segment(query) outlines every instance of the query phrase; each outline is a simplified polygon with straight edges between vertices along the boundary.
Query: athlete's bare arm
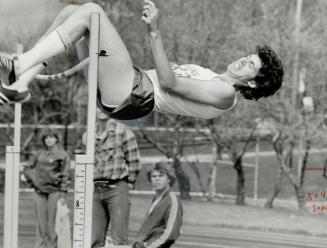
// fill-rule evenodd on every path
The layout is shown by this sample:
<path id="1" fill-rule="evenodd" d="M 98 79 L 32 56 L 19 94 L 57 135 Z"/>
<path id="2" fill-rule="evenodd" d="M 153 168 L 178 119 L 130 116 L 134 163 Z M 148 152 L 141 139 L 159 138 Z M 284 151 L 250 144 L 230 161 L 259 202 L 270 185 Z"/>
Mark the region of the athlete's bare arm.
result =
<path id="1" fill-rule="evenodd" d="M 227 109 L 231 107 L 234 103 L 235 99 L 235 91 L 233 87 L 228 82 L 222 81 L 218 79 L 212 80 L 202 80 L 192 79 L 183 77 L 176 78 L 174 86 L 169 90 L 176 94 L 184 97 L 190 100 L 206 104 L 221 109 Z"/>
<path id="2" fill-rule="evenodd" d="M 180 77 L 177 78 L 172 70 L 165 51 L 160 33 L 158 21 L 158 10 L 154 4 L 154 3 L 149 0 L 145 0 L 142 19 L 148 26 L 149 38 L 158 78 L 160 86 L 165 90 L 169 91 L 187 99 L 206 104 L 222 109 L 226 109 L 232 106 L 234 102 L 235 94 L 234 88 L 229 84 L 223 81 L 216 80 L 206 81 L 192 79 Z"/>
<path id="3" fill-rule="evenodd" d="M 175 76 L 172 70 L 165 51 L 162 40 L 159 28 L 158 19 L 158 10 L 152 1 L 148 0 L 144 0 L 145 4 L 144 5 L 142 15 L 142 20 L 147 24 L 149 36 L 150 45 L 151 47 L 159 83 L 162 88 L 172 88 L 176 82 L 175 81 Z"/>

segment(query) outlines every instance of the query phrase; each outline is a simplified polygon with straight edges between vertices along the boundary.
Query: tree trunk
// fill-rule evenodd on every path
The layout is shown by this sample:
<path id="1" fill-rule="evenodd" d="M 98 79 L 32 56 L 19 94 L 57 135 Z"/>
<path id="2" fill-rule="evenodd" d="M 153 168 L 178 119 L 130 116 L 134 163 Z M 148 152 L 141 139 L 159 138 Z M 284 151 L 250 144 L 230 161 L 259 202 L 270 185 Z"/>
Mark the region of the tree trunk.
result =
<path id="1" fill-rule="evenodd" d="M 1 168 L 0 169 L 0 192 L 4 192 L 5 180 L 5 170 Z"/>
<path id="2" fill-rule="evenodd" d="M 66 151 L 68 150 L 68 127 L 70 120 L 70 115 L 68 112 L 68 116 L 66 117 L 65 124 L 64 135 L 63 142 L 64 140 L 63 145 L 63 146 Z"/>
<path id="3" fill-rule="evenodd" d="M 180 161 L 178 158 L 174 158 L 173 162 L 173 166 L 178 184 L 179 188 L 180 194 L 181 199 L 191 199 L 190 192 L 190 179 L 183 169 Z"/>
<path id="4" fill-rule="evenodd" d="M 71 111 L 68 109 L 65 120 L 64 140 L 64 148 L 67 152 L 68 148 L 68 125 L 70 124 L 71 120 Z M 74 98 L 73 100 L 74 93 L 73 92 L 77 89 L 74 87 L 75 79 L 76 81 L 76 76 L 72 76 L 74 77 L 69 78 L 68 84 L 69 84 L 68 100 L 68 104 L 69 102 L 70 106 L 74 106 L 73 105 Z"/>
<path id="5" fill-rule="evenodd" d="M 303 158 L 302 165 L 300 172 L 301 174 L 300 173 L 300 178 L 299 183 L 300 187 L 302 187 L 304 183 L 304 181 L 306 169 L 307 164 L 309 156 L 309 152 L 311 148 L 311 141 L 306 141 L 305 153 Z"/>
<path id="6" fill-rule="evenodd" d="M 31 150 L 30 144 L 33 139 L 38 135 L 39 131 L 39 129 L 35 128 L 34 127 L 33 133 L 28 136 L 28 137 L 24 142 L 22 146 L 22 151 L 24 156 L 24 160 L 26 161 L 30 160 Z"/>
<path id="7" fill-rule="evenodd" d="M 76 130 L 76 137 L 82 137 L 85 131 L 86 131 L 84 127 L 83 127 L 87 121 L 87 98 L 84 94 L 83 92 L 87 90 L 82 86 L 77 89 L 77 98 L 76 96 L 77 102 L 77 124 L 78 126 Z M 76 152 L 80 153 L 85 149 L 85 145 L 83 143 L 81 138 L 76 138 L 76 142 L 75 146 Z"/>
<path id="8" fill-rule="evenodd" d="M 216 195 L 216 185 L 217 163 L 215 162 L 214 161 L 210 170 L 210 172 L 208 184 L 208 199 L 209 201 L 213 201 Z"/>
<path id="9" fill-rule="evenodd" d="M 294 186 L 296 194 L 298 205 L 298 207 L 300 211 L 304 211 L 305 209 L 305 194 L 302 187 L 298 187 Z"/>
<path id="10" fill-rule="evenodd" d="M 283 175 L 283 171 L 282 167 L 280 167 L 278 173 L 277 179 L 275 183 L 274 188 L 272 192 L 266 202 L 264 206 L 266 208 L 272 208 L 273 206 L 273 202 L 275 198 L 276 198 L 280 191 L 282 175 Z"/>
<path id="11" fill-rule="evenodd" d="M 188 163 L 190 167 L 196 176 L 198 182 L 202 193 L 204 197 L 205 197 L 210 201 L 206 195 L 207 193 L 207 191 L 203 183 L 202 184 L 201 176 L 200 172 L 197 166 L 197 163 L 195 162 L 191 162 L 189 163 Z"/>
<path id="12" fill-rule="evenodd" d="M 213 143 L 212 155 L 213 155 L 212 163 L 209 174 L 208 183 L 208 199 L 209 201 L 213 201 L 216 195 L 216 187 L 217 169 L 217 162 L 220 158 L 221 160 L 221 153 L 219 147 L 216 143 Z"/>
<path id="13" fill-rule="evenodd" d="M 236 170 L 237 176 L 236 195 L 236 204 L 239 205 L 245 205 L 245 181 L 244 172 L 242 164 L 242 158 L 237 158 L 235 162 L 234 163 L 234 169 Z"/>

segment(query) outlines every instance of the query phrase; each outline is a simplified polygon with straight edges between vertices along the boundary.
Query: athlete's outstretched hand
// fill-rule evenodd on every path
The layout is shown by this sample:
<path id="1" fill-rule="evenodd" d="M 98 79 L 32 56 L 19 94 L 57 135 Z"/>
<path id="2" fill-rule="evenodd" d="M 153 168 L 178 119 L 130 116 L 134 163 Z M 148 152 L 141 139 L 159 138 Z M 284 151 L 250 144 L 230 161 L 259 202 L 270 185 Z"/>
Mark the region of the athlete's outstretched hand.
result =
<path id="1" fill-rule="evenodd" d="M 144 0 L 144 4 L 142 13 L 142 17 L 141 19 L 147 24 L 149 33 L 155 32 L 159 31 L 159 24 L 158 19 L 159 15 L 159 11 L 156 7 L 154 3 L 150 0 Z"/>

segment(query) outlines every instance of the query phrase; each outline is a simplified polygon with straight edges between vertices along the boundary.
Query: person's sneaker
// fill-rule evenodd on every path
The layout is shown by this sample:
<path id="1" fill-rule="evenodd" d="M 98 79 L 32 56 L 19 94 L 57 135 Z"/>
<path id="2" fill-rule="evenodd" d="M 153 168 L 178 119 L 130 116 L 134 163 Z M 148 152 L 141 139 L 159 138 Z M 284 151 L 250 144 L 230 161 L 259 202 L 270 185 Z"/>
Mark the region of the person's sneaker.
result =
<path id="1" fill-rule="evenodd" d="M 21 92 L 17 91 L 18 90 L 8 89 L 3 83 L 1 79 L 0 82 L 0 105 L 4 105 L 12 103 L 21 103 L 26 101 L 30 99 L 31 95 L 28 89 Z"/>
<path id="2" fill-rule="evenodd" d="M 10 85 L 16 81 L 16 73 L 19 68 L 18 56 L 15 54 L 12 55 L 2 52 L 0 54 L 0 66 L 4 71 L 9 73 L 8 78 L 9 83 Z"/>

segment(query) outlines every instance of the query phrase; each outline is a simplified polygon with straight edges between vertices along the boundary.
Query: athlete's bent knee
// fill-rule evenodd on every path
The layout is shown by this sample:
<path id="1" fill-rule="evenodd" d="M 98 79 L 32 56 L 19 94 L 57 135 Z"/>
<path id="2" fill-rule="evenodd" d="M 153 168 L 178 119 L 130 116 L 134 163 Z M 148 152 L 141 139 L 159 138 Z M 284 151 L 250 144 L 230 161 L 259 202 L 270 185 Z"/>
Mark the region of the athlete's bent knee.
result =
<path id="1" fill-rule="evenodd" d="M 86 2 L 83 6 L 83 8 L 84 8 L 89 12 L 104 12 L 103 8 L 99 5 L 95 3 L 91 2 L 87 3 Z"/>
<path id="2" fill-rule="evenodd" d="M 62 9 L 62 12 L 66 13 L 70 13 L 69 14 L 78 9 L 79 6 L 71 4 L 69 5 L 68 5 Z"/>
<path id="3" fill-rule="evenodd" d="M 104 9 L 103 11 L 102 7 L 97 4 L 90 2 L 88 3 L 86 3 L 81 6 L 80 6 L 79 10 L 75 16 L 77 21 L 81 27 L 87 30 L 90 28 L 90 16 L 93 12 L 97 12 L 103 14 L 101 15 L 105 14 Z"/>

